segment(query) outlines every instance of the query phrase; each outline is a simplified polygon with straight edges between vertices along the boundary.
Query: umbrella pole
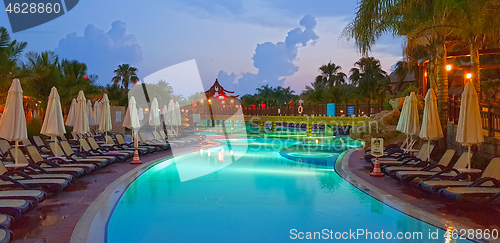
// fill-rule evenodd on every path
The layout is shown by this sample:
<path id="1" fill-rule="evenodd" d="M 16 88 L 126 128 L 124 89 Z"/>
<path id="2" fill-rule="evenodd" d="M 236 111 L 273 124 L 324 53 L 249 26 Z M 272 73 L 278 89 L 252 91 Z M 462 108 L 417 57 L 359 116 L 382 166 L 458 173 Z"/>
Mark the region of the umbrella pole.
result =
<path id="1" fill-rule="evenodd" d="M 53 138 L 53 139 L 55 143 L 56 147 L 55 145 L 55 155 L 56 157 L 59 156 L 58 149 L 59 146 L 58 145 L 57 136 L 56 136 L 54 137 Z"/>
<path id="2" fill-rule="evenodd" d="M 430 162 L 430 150 L 431 140 L 433 139 L 429 139 L 428 142 L 427 153 L 428 157 L 427 158 L 428 162 Z"/>
<path id="3" fill-rule="evenodd" d="M 16 141 L 15 142 L 15 159 L 14 157 L 15 164 L 18 164 L 18 143 L 20 142 Z"/>
<path id="4" fill-rule="evenodd" d="M 470 171 L 471 167 L 471 145 L 468 145 L 468 168 Z"/>

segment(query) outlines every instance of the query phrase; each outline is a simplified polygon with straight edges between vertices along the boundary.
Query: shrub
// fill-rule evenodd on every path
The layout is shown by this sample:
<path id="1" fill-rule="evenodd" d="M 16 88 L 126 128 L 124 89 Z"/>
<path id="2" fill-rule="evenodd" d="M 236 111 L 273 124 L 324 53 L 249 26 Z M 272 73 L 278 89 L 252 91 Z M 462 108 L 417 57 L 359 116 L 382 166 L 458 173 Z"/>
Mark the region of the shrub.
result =
<path id="1" fill-rule="evenodd" d="M 42 120 L 38 119 L 33 119 L 27 123 L 27 128 L 28 136 L 30 137 L 34 136 L 38 136 L 40 135 L 40 131 L 42 126 Z"/>

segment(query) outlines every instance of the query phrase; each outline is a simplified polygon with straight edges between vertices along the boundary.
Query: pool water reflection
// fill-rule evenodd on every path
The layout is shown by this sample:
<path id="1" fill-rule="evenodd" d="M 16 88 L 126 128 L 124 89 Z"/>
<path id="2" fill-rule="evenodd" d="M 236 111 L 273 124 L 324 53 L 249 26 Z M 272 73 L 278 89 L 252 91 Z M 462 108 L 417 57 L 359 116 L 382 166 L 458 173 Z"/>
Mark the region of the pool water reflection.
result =
<path id="1" fill-rule="evenodd" d="M 429 242 L 428 233 L 439 231 L 439 239 L 435 242 L 443 242 L 445 232 L 397 211 L 372 198 L 346 182 L 331 168 L 301 163 L 282 157 L 278 148 L 273 148 L 267 140 L 255 139 L 249 142 L 240 139 L 231 141 L 231 149 L 214 148 L 177 157 L 172 161 L 167 161 L 154 166 L 133 182 L 123 195 L 109 221 L 107 231 L 107 241 L 112 243 L 119 242 L 274 242 L 292 241 L 294 235 L 290 232 L 316 232 L 328 229 L 334 232 L 346 232 L 362 229 L 372 232 L 391 232 L 394 238 L 398 232 L 422 232 L 423 239 L 415 240 L 404 240 L 404 242 Z M 240 158 L 232 162 L 231 151 Z M 361 235 L 359 241 L 367 241 Z M 220 160 L 221 152 L 224 158 Z"/>

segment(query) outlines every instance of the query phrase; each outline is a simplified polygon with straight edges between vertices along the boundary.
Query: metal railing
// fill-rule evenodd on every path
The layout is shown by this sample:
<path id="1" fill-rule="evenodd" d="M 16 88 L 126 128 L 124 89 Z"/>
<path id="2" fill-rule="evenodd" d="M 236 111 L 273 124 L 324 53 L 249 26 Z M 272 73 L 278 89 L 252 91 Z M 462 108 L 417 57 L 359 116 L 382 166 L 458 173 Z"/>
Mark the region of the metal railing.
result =
<path id="1" fill-rule="evenodd" d="M 242 110 L 244 115 L 253 116 L 327 116 L 327 104 L 318 104 L 316 105 L 304 105 L 300 110 L 298 105 L 274 106 L 264 106 L 264 107 L 256 105 L 241 105 Z M 369 116 L 381 112 L 383 109 L 383 103 L 374 103 L 354 104 L 335 104 L 335 116 Z M 215 115 L 231 115 L 235 114 L 239 107 L 233 106 L 212 106 L 212 113 Z M 204 115 L 210 115 L 209 109 L 206 105 L 205 107 L 198 107 L 195 112 Z"/>

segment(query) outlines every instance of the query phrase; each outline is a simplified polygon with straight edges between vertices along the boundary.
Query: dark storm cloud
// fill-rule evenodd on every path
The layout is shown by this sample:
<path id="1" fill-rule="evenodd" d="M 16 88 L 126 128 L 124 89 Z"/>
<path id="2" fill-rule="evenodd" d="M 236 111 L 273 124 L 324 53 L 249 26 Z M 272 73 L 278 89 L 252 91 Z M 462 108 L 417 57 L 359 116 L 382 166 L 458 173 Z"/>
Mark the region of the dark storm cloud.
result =
<path id="1" fill-rule="evenodd" d="M 134 65 L 142 60 L 142 53 L 139 44 L 137 44 L 135 36 L 126 33 L 127 28 L 125 23 L 119 20 L 112 23 L 111 29 L 107 32 L 90 24 L 85 28 L 83 36 L 79 36 L 76 32 L 69 34 L 60 40 L 57 48 L 54 50 L 61 58 L 76 59 L 87 64 L 89 73 L 99 75 L 99 84 L 104 84 L 109 83 L 113 75 L 112 71 L 120 64 L 127 63 Z"/>

